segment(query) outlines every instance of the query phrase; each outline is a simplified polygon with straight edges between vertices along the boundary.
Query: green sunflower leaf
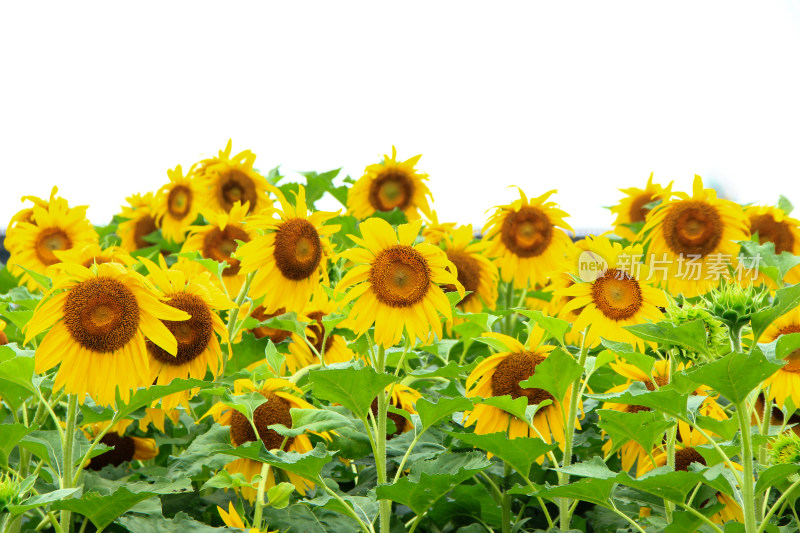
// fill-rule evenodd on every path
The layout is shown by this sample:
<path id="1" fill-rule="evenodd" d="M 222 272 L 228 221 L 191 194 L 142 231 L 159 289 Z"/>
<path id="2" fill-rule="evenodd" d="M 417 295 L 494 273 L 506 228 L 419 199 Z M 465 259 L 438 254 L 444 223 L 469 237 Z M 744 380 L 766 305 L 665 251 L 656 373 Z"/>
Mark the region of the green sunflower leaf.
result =
<path id="1" fill-rule="evenodd" d="M 775 320 L 796 307 L 800 302 L 800 283 L 785 288 L 779 289 L 776 294 L 771 307 L 753 314 L 751 318 L 751 324 L 754 338 L 759 339 L 763 333 Z"/>
<path id="2" fill-rule="evenodd" d="M 277 468 L 288 471 L 310 480 L 316 479 L 325 465 L 331 461 L 336 452 L 330 452 L 325 449 L 324 445 L 320 443 L 312 450 L 303 454 L 293 451 L 287 452 L 278 450 L 274 453 L 267 451 L 261 441 L 245 443 L 238 447 L 230 446 L 220 452 L 228 455 L 257 461 L 269 464 Z"/>
<path id="3" fill-rule="evenodd" d="M 519 386 L 523 388 L 539 388 L 548 392 L 559 401 L 563 401 L 567 391 L 574 381 L 583 374 L 583 370 L 569 353 L 557 347 L 540 363 L 536 366 L 534 374 L 526 380 L 519 382 Z"/>
<path id="4" fill-rule="evenodd" d="M 598 411 L 600 417 L 597 426 L 608 433 L 613 443 L 613 448 L 608 454 L 615 452 L 626 442 L 633 441 L 639 444 L 646 450 L 652 450 L 657 442 L 661 442 L 665 431 L 674 425 L 676 421 L 662 420 L 654 411 L 640 411 L 635 413 L 621 412 L 609 409 L 602 409 Z"/>
<path id="5" fill-rule="evenodd" d="M 297 312 L 290 312 L 266 320 L 260 323 L 261 326 L 287 331 L 297 334 L 300 338 L 305 338 L 306 336 L 305 330 L 309 323 L 301 321 L 297 318 Z"/>
<path id="6" fill-rule="evenodd" d="M 72 488 L 68 489 L 59 489 L 48 493 L 36 495 L 29 498 L 20 504 L 15 504 L 7 505 L 6 508 L 12 518 L 20 515 L 30 510 L 57 502 L 70 497 L 80 492 L 81 488 Z"/>
<path id="7" fill-rule="evenodd" d="M 743 258 L 743 266 L 756 268 L 759 273 L 763 273 L 777 283 L 780 284 L 789 270 L 800 263 L 800 257 L 795 256 L 786 251 L 779 254 L 775 254 L 775 244 L 769 241 L 761 244 L 757 241 L 751 240 L 746 241 L 741 241 L 741 249 L 740 253 Z M 753 238 L 757 238 L 754 233 Z"/>
<path id="8" fill-rule="evenodd" d="M 534 462 L 548 452 L 556 448 L 557 444 L 549 444 L 538 438 L 521 437 L 510 439 L 505 432 L 481 435 L 473 433 L 446 432 L 450 435 L 465 443 L 493 454 L 502 460 L 516 471 L 527 477 Z"/>
<path id="9" fill-rule="evenodd" d="M 755 494 L 758 495 L 769 487 L 774 486 L 800 471 L 800 464 L 796 464 L 778 464 L 770 467 L 760 473 L 755 488 Z"/>
<path id="10" fill-rule="evenodd" d="M 561 498 L 567 498 L 585 501 L 597 505 L 607 508 L 612 508 L 611 496 L 616 483 L 613 479 L 593 478 L 586 478 L 574 483 L 558 486 L 547 486 L 537 491 L 534 495 L 556 502 Z"/>
<path id="11" fill-rule="evenodd" d="M 119 518 L 118 522 L 129 531 L 136 533 L 219 533 L 232 531 L 226 527 L 213 527 L 193 519 L 183 512 L 179 512 L 172 518 L 166 518 L 162 516 L 157 516 L 135 515 L 133 514 Z"/>
<path id="12" fill-rule="evenodd" d="M 557 340 L 560 344 L 564 344 L 564 335 L 571 329 L 571 324 L 565 320 L 545 315 L 540 310 L 519 310 L 520 314 L 526 316 L 530 319 L 529 328 L 529 334 L 532 329 L 534 324 L 537 324 L 551 336 Z"/>
<path id="13" fill-rule="evenodd" d="M 690 369 L 684 374 L 696 384 L 708 386 L 721 394 L 733 403 L 740 403 L 768 377 L 780 369 L 781 365 L 767 360 L 760 351 L 755 351 L 750 355 L 739 352 L 734 352 L 718 360 L 700 367 Z"/>
<path id="14" fill-rule="evenodd" d="M 588 397 L 599 400 L 632 405 L 639 405 L 651 408 L 676 417 L 682 418 L 686 418 L 688 414 L 687 396 L 673 390 L 661 390 L 649 391 L 645 384 L 637 381 L 633 383 L 624 391 L 602 394 L 587 394 Z"/>
<path id="15" fill-rule="evenodd" d="M 191 250 L 193 251 L 181 252 L 173 255 L 181 258 L 185 258 L 201 265 L 219 280 L 222 281 L 222 276 L 225 269 L 229 266 L 227 262 L 220 262 L 203 257 L 201 253 L 196 250 Z M 235 298 L 237 295 L 231 295 L 231 298 Z M 159 250 L 157 246 L 155 251 Z"/>
<path id="16" fill-rule="evenodd" d="M 194 379 L 175 379 L 168 385 L 154 385 L 144 389 L 140 389 L 131 396 L 129 401 L 126 405 L 121 399 L 117 390 L 117 403 L 119 411 L 119 417 L 123 418 L 143 407 L 148 407 L 155 401 L 170 394 L 197 388 L 202 390 L 214 387 L 216 384 L 212 382 Z"/>
<path id="17" fill-rule="evenodd" d="M 522 420 L 526 420 L 526 410 L 528 406 L 527 398 L 523 396 L 514 399 L 509 395 L 502 396 L 496 396 L 485 398 L 474 398 L 473 401 L 477 404 L 485 404 L 502 410 Z"/>
<path id="18" fill-rule="evenodd" d="M 438 423 L 441 420 L 451 415 L 456 412 L 472 409 L 473 405 L 469 399 L 462 397 L 449 398 L 447 397 L 439 397 L 435 403 L 423 398 L 419 399 L 415 405 L 416 410 L 420 417 L 424 431 Z"/>
<path id="19" fill-rule="evenodd" d="M 326 368 L 310 371 L 309 378 L 313 388 L 313 394 L 317 398 L 341 404 L 350 410 L 360 418 L 365 416 L 374 398 L 390 384 L 399 378 L 388 374 L 380 374 L 370 367 L 359 368 L 359 363 L 346 363 L 350 366 L 332 365 Z"/>
<path id="20" fill-rule="evenodd" d="M 290 408 L 290 412 L 292 419 L 292 427 L 288 428 L 282 424 L 274 424 L 269 426 L 269 428 L 286 437 L 295 437 L 307 431 L 319 432 L 330 431 L 352 426 L 351 421 L 343 415 L 334 411 L 323 409 L 312 409 Z"/>
<path id="21" fill-rule="evenodd" d="M 670 345 L 683 347 L 705 355 L 709 355 L 705 325 L 702 320 L 693 320 L 693 321 L 677 326 L 669 322 L 647 323 L 623 326 L 627 330 L 638 337 L 648 341 L 657 343 L 661 345 Z"/>

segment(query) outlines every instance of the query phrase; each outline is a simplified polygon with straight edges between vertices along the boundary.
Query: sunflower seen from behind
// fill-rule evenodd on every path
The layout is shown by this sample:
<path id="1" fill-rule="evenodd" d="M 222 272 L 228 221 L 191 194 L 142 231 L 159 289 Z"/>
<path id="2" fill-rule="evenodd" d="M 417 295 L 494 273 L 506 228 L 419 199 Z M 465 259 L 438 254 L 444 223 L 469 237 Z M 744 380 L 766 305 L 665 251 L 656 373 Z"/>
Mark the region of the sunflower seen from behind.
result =
<path id="1" fill-rule="evenodd" d="M 248 206 L 248 213 L 257 213 L 263 209 L 271 207 L 272 203 L 267 194 L 268 181 L 253 168 L 256 157 L 249 149 L 231 156 L 233 141 L 229 140 L 224 150 L 220 150 L 217 157 L 206 159 L 198 163 L 194 169 L 196 179 L 203 194 L 202 202 L 203 208 L 219 213 L 226 213 L 231 211 L 237 202 Z"/>
<path id="2" fill-rule="evenodd" d="M 498 272 L 496 267 L 485 255 L 485 251 L 491 244 L 485 241 L 473 242 L 474 238 L 472 225 L 459 226 L 450 233 L 444 235 L 441 242 L 448 259 L 454 264 L 457 270 L 457 279 L 463 286 L 466 294 L 456 306 L 462 311 L 472 313 L 480 313 L 484 308 L 495 309 L 498 295 Z M 446 292 L 451 292 L 457 289 L 453 286 L 448 284 L 445 288 Z"/>
<path id="3" fill-rule="evenodd" d="M 442 338 L 441 315 L 451 322 L 452 316 L 450 302 L 440 286 L 451 284 L 463 298 L 464 289 L 454 273 L 456 268 L 441 249 L 428 243 L 413 244 L 420 232 L 421 221 L 400 225 L 397 230 L 384 220 L 372 218 L 360 223 L 362 237 L 349 235 L 358 246 L 342 252 L 338 256 L 354 263 L 338 284 L 337 291 L 348 290 L 342 305 L 354 301 L 348 325 L 358 335 L 362 335 L 374 324 L 375 328 L 374 341 L 387 348 L 398 343 L 406 330 L 410 342 L 418 339 L 428 343 L 432 332 L 438 339 Z"/>
<path id="4" fill-rule="evenodd" d="M 317 211 L 309 214 L 303 185 L 298 185 L 293 206 L 276 187 L 272 189 L 280 202 L 281 210 L 270 210 L 250 218 L 247 228 L 256 228 L 263 232 L 237 250 L 236 257 L 240 259 L 241 274 L 254 273 L 249 292 L 252 299 L 263 299 L 261 306 L 266 314 L 273 313 L 282 308 L 287 312 L 301 312 L 308 303 L 321 280 L 327 273 L 327 261 L 323 239 L 339 230 L 340 226 L 335 224 L 324 224 L 337 213 Z"/>
<path id="5" fill-rule="evenodd" d="M 496 207 L 483 229 L 484 238 L 492 244 L 487 250 L 487 255 L 497 264 L 503 281 L 519 288 L 534 287 L 538 283 L 543 285 L 562 262 L 571 239 L 564 229 L 572 231 L 571 227 L 563 220 L 568 214 L 559 209 L 555 203 L 547 201 L 555 190 L 529 200 L 522 190 L 518 189 L 521 197 L 510 204 Z"/>
<path id="6" fill-rule="evenodd" d="M 95 264 L 90 269 L 77 264 L 63 263 L 59 266 L 63 273 L 37 306 L 25 332 L 25 343 L 49 329 L 35 352 L 35 371 L 40 374 L 60 365 L 55 376 L 54 390 L 64 389 L 67 394 L 75 394 L 82 404 L 87 393 L 98 405 L 109 406 L 115 403 L 117 390 L 124 403 L 129 401 L 131 391 L 152 384 L 146 340 L 150 340 L 170 354 L 177 354 L 177 341 L 161 320 L 183 321 L 191 318 L 187 313 L 162 303 L 140 274 L 116 263 Z"/>
<path id="7" fill-rule="evenodd" d="M 648 256 L 653 264 L 653 274 L 667 292 L 674 296 L 681 294 L 687 298 L 704 294 L 717 286 L 722 278 L 727 280 L 729 267 L 736 268 L 740 245 L 736 242 L 749 239 L 749 223 L 740 206 L 731 201 L 718 199 L 714 189 L 704 189 L 701 177 L 695 176 L 692 196 L 681 192 L 673 194 L 673 198 L 662 203 L 651 212 L 643 229 Z"/>
<path id="8" fill-rule="evenodd" d="M 426 215 L 430 209 L 428 201 L 432 201 L 431 193 L 426 183 L 428 175 L 418 171 L 415 167 L 422 155 L 417 155 L 405 161 L 397 161 L 396 147 L 392 146 L 392 156 L 384 155 L 384 162 L 367 166 L 364 174 L 349 190 L 347 203 L 348 209 L 355 217 L 362 220 L 372 216 L 379 212 L 389 212 L 396 208 L 404 212 L 409 220 L 420 219 L 419 211 Z"/>
<path id="9" fill-rule="evenodd" d="M 202 190 L 197 179 L 193 179 L 191 173 L 185 177 L 180 164 L 173 169 L 167 171 L 169 182 L 161 187 L 157 192 L 154 213 L 163 236 L 166 240 L 176 243 L 181 243 L 185 240 L 186 234 L 200 212 Z"/>
<path id="10" fill-rule="evenodd" d="M 630 226 L 644 223 L 651 209 L 646 206 L 655 202 L 668 200 L 671 195 L 672 182 L 665 187 L 653 182 L 653 172 L 651 174 L 644 189 L 633 187 L 619 190 L 626 195 L 617 205 L 611 208 L 611 212 L 617 215 L 614 224 L 614 233 L 632 242 L 637 239 L 638 233 L 634 233 Z"/>

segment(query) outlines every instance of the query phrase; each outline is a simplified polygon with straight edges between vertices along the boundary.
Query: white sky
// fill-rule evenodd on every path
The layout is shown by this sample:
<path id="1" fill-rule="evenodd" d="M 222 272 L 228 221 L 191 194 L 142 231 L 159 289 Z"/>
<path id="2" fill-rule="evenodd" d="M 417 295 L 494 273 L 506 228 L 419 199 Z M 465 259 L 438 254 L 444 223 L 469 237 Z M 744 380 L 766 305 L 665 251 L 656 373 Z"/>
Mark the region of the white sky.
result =
<path id="1" fill-rule="evenodd" d="M 652 170 L 663 183 L 674 178 L 677 189 L 688 189 L 694 172 L 723 186 L 735 200 L 774 203 L 781 192 L 800 205 L 800 6 L 799 2 L 707 2 L 467 3 L 432 2 L 364 3 L 338 2 L 266 3 L 120 2 L 4 2 L 0 6 L 0 228 L 21 206 L 18 199 L 25 194 L 46 196 L 54 183 L 72 205 L 89 204 L 93 223 L 106 223 L 130 193 L 155 190 L 167 180 L 166 169 L 215 153 L 232 137 L 235 150 L 252 149 L 263 172 L 280 163 L 284 172 L 341 168 L 355 178 L 396 144 L 400 158 L 423 153 L 419 168 L 429 173 L 439 219 L 482 225 L 485 210 L 515 197 L 505 186 L 518 183 L 531 197 L 557 187 L 557 199 L 576 229 L 605 229 L 613 218 L 602 206 L 616 203 L 620 187 L 642 186 Z"/>

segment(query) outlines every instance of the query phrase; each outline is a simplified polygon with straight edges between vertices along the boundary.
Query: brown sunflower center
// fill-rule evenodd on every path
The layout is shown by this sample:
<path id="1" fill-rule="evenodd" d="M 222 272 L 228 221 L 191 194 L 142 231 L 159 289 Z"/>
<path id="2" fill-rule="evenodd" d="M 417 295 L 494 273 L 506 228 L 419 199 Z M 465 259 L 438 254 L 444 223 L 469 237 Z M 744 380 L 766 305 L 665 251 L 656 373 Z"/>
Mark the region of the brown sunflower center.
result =
<path id="1" fill-rule="evenodd" d="M 689 465 L 692 463 L 698 463 L 704 466 L 708 466 L 704 458 L 694 447 L 686 447 L 675 452 L 675 471 L 688 471 Z"/>
<path id="2" fill-rule="evenodd" d="M 133 459 L 135 452 L 135 443 L 133 437 L 121 436 L 113 430 L 102 437 L 100 442 L 105 445 L 113 448 L 105 452 L 92 458 L 87 468 L 94 471 L 98 471 L 108 465 L 118 466 Z"/>
<path id="3" fill-rule="evenodd" d="M 480 276 L 481 272 L 479 262 L 467 253 L 458 251 L 447 251 L 446 253 L 449 260 L 456 266 L 457 272 L 457 279 L 463 286 L 465 290 L 469 292 L 460 303 L 465 303 L 477 293 L 480 285 Z M 452 284 L 447 284 L 442 287 L 445 292 L 456 292 L 456 287 Z"/>
<path id="4" fill-rule="evenodd" d="M 526 206 L 517 211 L 513 211 L 508 214 L 503 222 L 501 230 L 501 238 L 506 247 L 516 255 L 524 258 L 538 256 L 546 250 L 553 238 L 554 228 L 546 214 L 536 207 Z"/>
<path id="5" fill-rule="evenodd" d="M 382 173 L 371 183 L 369 193 L 369 201 L 372 207 L 378 211 L 390 211 L 396 207 L 401 210 L 405 209 L 410 203 L 413 196 L 414 186 L 413 181 L 405 172 L 394 169 L 388 169 Z"/>
<path id="6" fill-rule="evenodd" d="M 2 331 L 0 331 L 0 345 L 3 345 L 8 344 L 8 338 L 4 332 Z"/>
<path id="7" fill-rule="evenodd" d="M 114 260 L 100 256 L 93 256 L 83 262 L 83 267 L 89 268 L 95 264 L 102 264 L 112 262 Z"/>
<path id="8" fill-rule="evenodd" d="M 322 247 L 319 235 L 315 227 L 306 219 L 294 218 L 284 222 L 275 234 L 275 247 L 273 253 L 277 267 L 285 278 L 296 281 L 303 280 L 317 273 L 317 269 L 322 259 Z"/>
<path id="9" fill-rule="evenodd" d="M 677 203 L 670 207 L 663 223 L 664 237 L 669 248 L 676 254 L 705 256 L 715 250 L 722 239 L 723 225 L 721 216 L 713 206 L 701 201 L 686 200 Z"/>
<path id="10" fill-rule="evenodd" d="M 311 335 L 308 336 L 310 340 L 314 339 L 312 343 L 319 354 L 327 353 L 333 340 L 332 336 L 329 336 L 325 343 L 324 352 L 323 349 L 323 341 L 326 331 L 321 320 L 325 315 L 320 311 L 315 312 L 309 313 L 306 315 L 313 321 L 306 327 L 311 331 Z"/>
<path id="11" fill-rule="evenodd" d="M 74 287 L 67 296 L 63 309 L 65 325 L 73 338 L 86 349 L 102 353 L 112 352 L 122 347 L 130 341 L 137 332 L 140 318 L 138 303 L 131 289 L 121 282 L 109 277 L 97 277 L 85 280 Z"/>
<path id="12" fill-rule="evenodd" d="M 180 292 L 174 295 L 166 303 L 170 306 L 184 311 L 192 317 L 187 321 L 162 321 L 167 328 L 174 336 L 177 342 L 177 354 L 173 356 L 163 349 L 148 339 L 147 344 L 148 351 L 156 360 L 169 365 L 178 366 L 190 363 L 205 351 L 212 339 L 213 333 L 213 325 L 211 311 L 201 298 L 193 294 Z"/>
<path id="13" fill-rule="evenodd" d="M 252 426 L 245 416 L 237 411 L 233 411 L 231 422 L 231 436 L 234 446 L 239 446 L 245 443 L 261 439 L 268 450 L 279 449 L 285 438 L 268 426 L 275 424 L 282 424 L 288 428 L 292 428 L 292 420 L 290 412 L 291 404 L 286 400 L 270 391 L 260 391 L 267 401 L 256 408 L 253 414 L 253 421 L 258 433 L 258 439 Z M 294 438 L 289 438 L 283 449 L 288 449 Z"/>
<path id="14" fill-rule="evenodd" d="M 134 226 L 133 238 L 137 249 L 140 249 L 153 246 L 153 243 L 146 241 L 145 237 L 157 230 L 155 219 L 151 215 L 147 215 L 137 220 Z"/>
<path id="15" fill-rule="evenodd" d="M 240 261 L 230 256 L 237 248 L 236 240 L 247 242 L 251 239 L 244 230 L 238 227 L 229 225 L 221 230 L 216 226 L 206 234 L 203 241 L 203 246 L 202 255 L 207 258 L 220 262 L 226 261 L 229 266 L 223 271 L 223 275 L 228 276 L 234 276 L 238 274 L 240 267 Z"/>
<path id="16" fill-rule="evenodd" d="M 256 204 L 258 199 L 256 187 L 252 179 L 245 173 L 238 169 L 231 169 L 221 175 L 217 185 L 217 196 L 220 204 L 226 212 L 232 209 L 235 202 L 250 203 L 249 212 L 253 212 L 256 208 Z"/>
<path id="17" fill-rule="evenodd" d="M 520 382 L 529 379 L 535 372 L 535 368 L 546 358 L 533 352 L 526 351 L 509 354 L 496 368 L 491 378 L 492 396 L 499 396 L 509 395 L 514 399 L 524 396 L 527 400 L 528 405 L 538 404 L 545 400 L 556 400 L 549 392 L 539 388 L 520 388 Z"/>
<path id="18" fill-rule="evenodd" d="M 395 430 L 391 433 L 387 433 L 387 439 L 390 439 L 401 434 L 406 424 L 406 419 L 402 415 L 388 411 L 387 416 L 395 425 Z M 371 410 L 373 415 L 377 417 L 378 403 L 377 397 L 371 402 Z M 393 402 L 394 407 L 400 407 Z"/>
<path id="19" fill-rule="evenodd" d="M 290 336 L 291 332 L 287 331 L 265 326 L 258 326 L 252 330 L 255 337 L 259 339 L 264 337 L 268 337 L 276 344 L 281 342 Z M 285 307 L 280 308 L 275 313 L 266 314 L 263 306 L 258 306 L 251 314 L 252 317 L 260 321 L 265 321 L 271 318 L 284 314 L 286 311 Z"/>
<path id="20" fill-rule="evenodd" d="M 72 244 L 71 240 L 65 231 L 59 228 L 48 228 L 41 231 L 36 242 L 35 249 L 37 256 L 41 262 L 49 266 L 61 262 L 53 252 L 72 248 Z"/>
<path id="21" fill-rule="evenodd" d="M 625 409 L 626 412 L 631 413 L 636 413 L 644 411 L 651 411 L 651 408 L 645 406 L 637 405 L 627 405 Z"/>
<path id="22" fill-rule="evenodd" d="M 631 222 L 644 222 L 650 210 L 644 206 L 656 200 L 656 196 L 646 193 L 644 193 L 633 199 L 629 211 L 629 215 Z"/>
<path id="23" fill-rule="evenodd" d="M 602 314 L 606 317 L 615 321 L 627 319 L 635 315 L 643 303 L 642 292 L 637 280 L 625 272 L 615 269 L 608 269 L 605 273 L 594 281 L 591 288 L 593 301 Z"/>
<path id="24" fill-rule="evenodd" d="M 651 381 L 645 381 L 644 383 L 646 387 L 650 392 L 656 390 L 656 384 L 660 390 L 660 388 L 666 386 L 669 382 L 669 378 L 666 376 L 654 376 L 655 384 Z"/>
<path id="25" fill-rule="evenodd" d="M 181 219 L 187 215 L 191 209 L 192 201 L 192 192 L 189 187 L 182 185 L 177 185 L 169 193 L 167 202 L 168 210 L 174 219 Z"/>
<path id="26" fill-rule="evenodd" d="M 369 276 L 372 289 L 377 299 L 381 302 L 392 307 L 410 307 L 423 299 L 429 288 L 431 281 L 431 272 L 425 258 L 410 246 L 400 245 L 394 245 L 379 252 L 374 261 Z"/>
<path id="27" fill-rule="evenodd" d="M 788 224 L 784 222 L 777 222 L 771 214 L 763 214 L 750 217 L 751 229 L 752 234 L 758 233 L 760 245 L 769 242 L 773 242 L 775 247 L 775 253 L 780 254 L 785 251 L 791 253 L 794 245 L 794 237 Z"/>

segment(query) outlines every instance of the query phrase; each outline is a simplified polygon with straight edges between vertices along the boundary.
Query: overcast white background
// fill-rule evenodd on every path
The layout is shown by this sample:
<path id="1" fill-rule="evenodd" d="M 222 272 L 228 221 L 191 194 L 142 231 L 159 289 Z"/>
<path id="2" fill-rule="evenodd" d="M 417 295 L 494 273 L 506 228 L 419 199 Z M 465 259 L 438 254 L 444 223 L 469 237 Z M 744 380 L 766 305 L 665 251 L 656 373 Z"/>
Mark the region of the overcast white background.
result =
<path id="1" fill-rule="evenodd" d="M 440 219 L 483 224 L 485 209 L 514 199 L 513 183 L 533 196 L 554 188 L 575 229 L 601 230 L 610 226 L 613 217 L 603 207 L 620 199 L 619 187 L 642 186 L 652 170 L 660 182 L 675 180 L 677 189 L 688 189 L 695 172 L 721 186 L 732 199 L 774 204 L 781 192 L 800 205 L 800 4 L 796 2 L 530 3 L 399 2 L 392 3 L 309 2 L 305 3 L 193 2 L 78 3 L 2 2 L 0 11 L 0 229 L 22 205 L 18 199 L 25 194 L 46 196 L 54 183 L 72 205 L 90 204 L 89 216 L 96 225 L 107 222 L 130 193 L 154 191 L 167 181 L 166 170 L 216 153 L 232 137 L 235 150 L 252 149 L 263 172 L 279 164 L 291 180 L 293 171 L 343 169 L 355 178 L 395 144 L 402 159 L 422 152 L 419 168 L 428 173 Z"/>

